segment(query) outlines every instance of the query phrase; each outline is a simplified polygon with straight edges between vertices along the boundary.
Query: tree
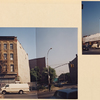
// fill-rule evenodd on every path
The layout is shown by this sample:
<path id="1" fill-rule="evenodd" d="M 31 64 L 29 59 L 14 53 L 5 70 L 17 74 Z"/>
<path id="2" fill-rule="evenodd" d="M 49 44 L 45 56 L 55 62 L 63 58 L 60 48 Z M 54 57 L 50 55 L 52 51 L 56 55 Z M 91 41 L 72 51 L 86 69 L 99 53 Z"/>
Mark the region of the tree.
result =
<path id="1" fill-rule="evenodd" d="M 68 81 L 66 82 L 71 83 L 71 80 L 70 73 L 62 73 L 59 77 L 58 79 L 60 83 L 62 81 Z"/>
<path id="2" fill-rule="evenodd" d="M 71 83 L 71 80 L 70 73 L 69 73 L 64 74 L 68 77 L 67 78 L 68 83 Z"/>
<path id="3" fill-rule="evenodd" d="M 34 67 L 36 68 L 32 68 L 32 70 L 30 72 L 31 78 L 31 82 L 35 82 L 40 83 L 41 81 L 41 76 L 39 67 Z"/>
<path id="4" fill-rule="evenodd" d="M 46 68 L 44 68 L 42 72 L 42 76 L 43 82 L 41 83 L 48 84 L 48 69 Z"/>
<path id="5" fill-rule="evenodd" d="M 57 76 L 56 73 L 55 69 L 54 69 L 49 66 L 49 71 L 50 79 L 50 83 L 52 83 L 56 77 Z M 46 68 L 45 67 L 42 73 L 43 80 L 45 84 L 48 84 L 48 69 Z"/>
<path id="6" fill-rule="evenodd" d="M 7 61 L 2 53 L 0 53 L 0 60 L 1 58 L 0 63 L 0 73 L 7 73 L 7 63 L 6 65 Z"/>

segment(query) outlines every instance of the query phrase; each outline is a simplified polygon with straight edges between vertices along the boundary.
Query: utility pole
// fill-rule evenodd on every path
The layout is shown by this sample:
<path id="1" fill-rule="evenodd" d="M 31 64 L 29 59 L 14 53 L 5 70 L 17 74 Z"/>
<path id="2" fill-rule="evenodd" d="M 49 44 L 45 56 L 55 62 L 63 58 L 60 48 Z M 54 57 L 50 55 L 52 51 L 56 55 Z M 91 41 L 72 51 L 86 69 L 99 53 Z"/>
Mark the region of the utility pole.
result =
<path id="1" fill-rule="evenodd" d="M 48 87 L 50 83 L 50 79 L 49 70 L 48 61 L 48 57 L 49 51 L 53 48 L 50 48 L 47 53 L 47 62 L 48 74 Z"/>

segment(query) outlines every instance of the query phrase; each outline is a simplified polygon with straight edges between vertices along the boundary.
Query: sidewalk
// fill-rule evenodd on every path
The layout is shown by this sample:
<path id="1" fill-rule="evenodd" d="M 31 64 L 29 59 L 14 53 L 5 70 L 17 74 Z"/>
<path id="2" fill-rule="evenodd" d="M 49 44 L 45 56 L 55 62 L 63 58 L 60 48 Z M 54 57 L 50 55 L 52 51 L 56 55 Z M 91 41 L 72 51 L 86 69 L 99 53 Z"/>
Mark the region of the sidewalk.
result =
<path id="1" fill-rule="evenodd" d="M 48 89 L 45 89 L 41 90 L 37 91 L 39 90 L 35 90 L 28 92 L 28 94 L 33 93 L 40 93 L 44 92 L 49 91 Z M 57 87 L 53 87 L 52 89 L 51 87 L 51 91 L 53 91 L 61 89 L 62 88 Z"/>
<path id="2" fill-rule="evenodd" d="M 55 91 L 61 89 L 60 87 L 55 87 L 51 88 L 51 91 Z M 36 91 L 39 93 L 50 91 L 47 89 L 42 89 L 44 90 Z"/>
<path id="3" fill-rule="evenodd" d="M 37 93 L 37 90 L 33 90 L 29 92 L 27 92 L 27 94 L 34 93 L 34 94 Z"/>

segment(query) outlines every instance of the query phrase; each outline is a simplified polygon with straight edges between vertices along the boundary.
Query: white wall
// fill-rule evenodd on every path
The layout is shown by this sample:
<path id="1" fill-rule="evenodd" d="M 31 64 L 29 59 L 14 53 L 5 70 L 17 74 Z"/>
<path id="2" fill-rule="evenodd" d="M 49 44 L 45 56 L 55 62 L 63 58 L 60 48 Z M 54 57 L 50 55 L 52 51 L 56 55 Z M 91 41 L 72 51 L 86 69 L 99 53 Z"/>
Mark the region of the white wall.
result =
<path id="1" fill-rule="evenodd" d="M 19 42 L 18 40 L 17 42 L 17 51 L 18 65 L 18 74 L 20 78 L 20 81 L 23 82 L 30 82 L 30 75 L 29 62 L 27 53 L 25 51 Z"/>

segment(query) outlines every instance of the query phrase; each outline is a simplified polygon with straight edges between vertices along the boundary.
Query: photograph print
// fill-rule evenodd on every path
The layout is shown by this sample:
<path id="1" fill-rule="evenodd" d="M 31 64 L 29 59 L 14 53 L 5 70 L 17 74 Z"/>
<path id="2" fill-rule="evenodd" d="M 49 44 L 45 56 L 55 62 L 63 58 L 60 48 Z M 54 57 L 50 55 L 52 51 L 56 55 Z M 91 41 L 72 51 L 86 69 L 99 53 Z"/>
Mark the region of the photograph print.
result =
<path id="1" fill-rule="evenodd" d="M 100 54 L 100 1 L 82 1 L 82 54 L 87 55 L 91 55 L 91 54 L 93 55 Z"/>

